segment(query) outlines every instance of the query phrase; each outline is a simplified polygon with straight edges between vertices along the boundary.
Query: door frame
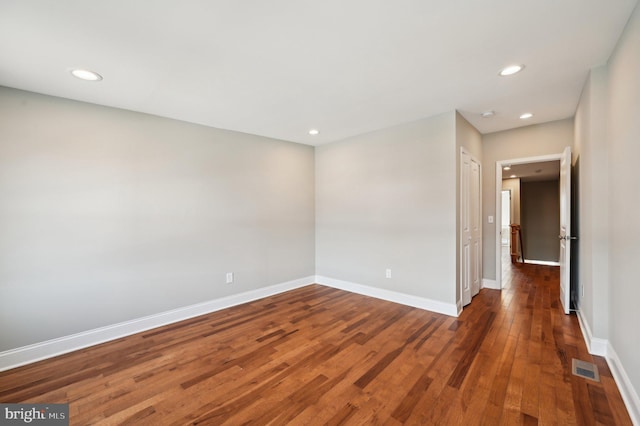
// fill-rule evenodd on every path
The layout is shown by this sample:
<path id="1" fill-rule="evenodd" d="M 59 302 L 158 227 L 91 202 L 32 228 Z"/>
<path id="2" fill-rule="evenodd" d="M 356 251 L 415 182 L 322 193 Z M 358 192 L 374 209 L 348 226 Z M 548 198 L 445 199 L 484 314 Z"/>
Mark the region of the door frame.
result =
<path id="1" fill-rule="evenodd" d="M 562 161 L 563 153 L 558 154 L 554 154 L 530 157 L 502 160 L 496 161 L 496 197 L 495 218 L 494 222 L 495 226 L 495 252 L 496 256 L 495 260 L 496 276 L 496 288 L 502 289 L 502 248 L 501 244 L 502 212 L 502 199 L 501 195 L 502 187 L 502 178 L 503 166 L 512 165 L 553 161 Z"/>

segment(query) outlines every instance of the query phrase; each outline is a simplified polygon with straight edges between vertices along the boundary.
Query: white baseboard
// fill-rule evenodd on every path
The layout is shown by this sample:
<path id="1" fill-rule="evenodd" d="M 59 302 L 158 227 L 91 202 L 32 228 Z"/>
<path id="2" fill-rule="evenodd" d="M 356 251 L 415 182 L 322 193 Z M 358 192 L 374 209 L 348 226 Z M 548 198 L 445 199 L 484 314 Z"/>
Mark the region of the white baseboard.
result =
<path id="1" fill-rule="evenodd" d="M 314 283 L 314 275 L 303 278 L 229 296 L 144 317 L 75 334 L 5 351 L 0 353 L 0 371 L 3 371 L 91 346 L 141 332 L 201 315 L 238 305 L 301 287 Z"/>
<path id="2" fill-rule="evenodd" d="M 623 367 L 621 362 L 612 346 L 609 343 L 607 350 L 607 361 L 610 369 L 621 394 L 628 412 L 634 425 L 640 425 L 640 399 L 627 374 Z"/>
<path id="3" fill-rule="evenodd" d="M 560 263 L 556 261 L 550 261 L 538 260 L 530 259 L 526 259 L 525 258 L 524 263 L 529 264 L 533 264 L 551 266 L 560 266 Z"/>
<path id="4" fill-rule="evenodd" d="M 608 340 L 604 339 L 596 338 L 591 338 L 590 354 L 606 357 L 608 349 Z"/>
<path id="5" fill-rule="evenodd" d="M 608 340 L 599 338 L 594 338 L 591 331 L 590 327 L 588 323 L 584 317 L 582 311 L 579 309 L 577 312 L 577 316 L 580 327 L 588 350 L 590 354 L 595 355 L 606 357 L 608 348 Z"/>
<path id="6" fill-rule="evenodd" d="M 640 399 L 614 349 L 608 340 L 593 337 L 590 327 L 583 315 L 582 311 L 578 309 L 577 314 L 580 327 L 588 349 L 590 354 L 605 357 L 612 374 L 621 394 L 628 412 L 634 425 L 640 425 Z"/>
<path id="7" fill-rule="evenodd" d="M 482 288 L 486 288 L 490 289 L 501 290 L 501 289 L 496 280 L 482 278 Z"/>
<path id="8" fill-rule="evenodd" d="M 456 305 L 433 300 L 421 297 L 393 291 L 345 281 L 323 276 L 316 276 L 316 283 L 327 286 L 388 301 L 418 308 L 434 312 L 456 317 L 458 316 L 458 309 Z"/>

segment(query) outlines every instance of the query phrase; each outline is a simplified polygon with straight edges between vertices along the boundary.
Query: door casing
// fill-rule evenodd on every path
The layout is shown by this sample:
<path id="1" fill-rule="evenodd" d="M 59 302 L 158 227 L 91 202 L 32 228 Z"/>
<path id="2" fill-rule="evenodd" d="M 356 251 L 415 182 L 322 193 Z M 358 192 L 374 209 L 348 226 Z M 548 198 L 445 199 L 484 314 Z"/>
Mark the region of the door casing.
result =
<path id="1" fill-rule="evenodd" d="M 496 189 L 495 225 L 495 254 L 496 281 L 495 288 L 502 289 L 502 279 L 501 238 L 501 232 L 502 214 L 501 210 L 502 204 L 501 196 L 497 196 L 502 192 L 502 170 L 504 166 L 511 165 L 542 162 L 555 161 L 561 161 L 563 157 L 564 153 L 554 154 L 539 156 L 501 160 L 496 162 Z"/>

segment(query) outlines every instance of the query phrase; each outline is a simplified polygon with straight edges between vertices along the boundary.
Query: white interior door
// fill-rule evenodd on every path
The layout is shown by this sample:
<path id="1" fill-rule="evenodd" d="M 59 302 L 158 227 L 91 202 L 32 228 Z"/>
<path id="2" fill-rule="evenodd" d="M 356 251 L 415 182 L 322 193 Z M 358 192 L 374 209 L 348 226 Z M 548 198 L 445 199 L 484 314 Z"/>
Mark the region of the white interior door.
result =
<path id="1" fill-rule="evenodd" d="M 461 235 L 461 239 L 460 243 L 461 247 L 461 269 L 460 273 L 461 277 L 462 299 L 463 306 L 468 305 L 471 301 L 471 242 L 470 204 L 469 202 L 471 166 L 471 159 L 469 155 L 463 151 L 461 154 L 461 205 L 461 216 L 460 221 Z"/>
<path id="2" fill-rule="evenodd" d="M 460 219 L 461 251 L 461 259 L 460 266 L 462 301 L 463 306 L 469 304 L 473 296 L 479 293 L 481 278 L 481 225 L 480 184 L 480 164 L 465 151 L 461 151 L 461 180 L 460 197 L 461 215 Z"/>
<path id="3" fill-rule="evenodd" d="M 471 235 L 471 253 L 472 257 L 471 268 L 471 293 L 472 297 L 478 294 L 480 289 L 481 275 L 481 245 L 482 241 L 481 230 L 481 222 L 480 199 L 481 195 L 480 176 L 480 164 L 472 157 L 471 163 L 470 207 Z"/>
<path id="4" fill-rule="evenodd" d="M 562 156 L 560 168 L 560 231 L 559 235 L 560 243 L 560 297 L 562 306 L 566 315 L 570 313 L 570 264 L 571 242 L 571 150 L 568 146 L 564 151 Z"/>

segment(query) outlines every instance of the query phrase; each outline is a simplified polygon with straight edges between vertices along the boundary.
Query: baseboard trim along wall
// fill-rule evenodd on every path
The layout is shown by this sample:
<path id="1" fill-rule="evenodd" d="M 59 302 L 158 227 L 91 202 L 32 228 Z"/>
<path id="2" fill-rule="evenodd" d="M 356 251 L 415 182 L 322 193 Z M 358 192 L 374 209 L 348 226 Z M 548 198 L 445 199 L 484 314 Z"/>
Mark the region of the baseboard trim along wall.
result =
<path id="1" fill-rule="evenodd" d="M 421 297 L 322 276 L 310 276 L 201 303 L 75 334 L 6 351 L 0 353 L 0 372 L 106 342 L 155 328 L 274 295 L 315 283 L 363 295 L 455 317 L 459 314 L 457 304 L 450 304 Z M 640 424 L 640 399 L 614 350 L 607 340 L 593 338 L 588 324 L 578 311 L 579 323 L 590 354 L 605 356 L 634 424 Z M 483 287 L 490 288 L 485 282 L 491 280 L 483 280 Z"/>
<path id="2" fill-rule="evenodd" d="M 606 357 L 607 356 L 608 342 L 606 339 L 596 338 L 593 337 L 590 327 L 588 323 L 584 317 L 582 311 L 578 309 L 577 314 L 578 322 L 587 346 L 587 348 L 590 354 L 595 355 Z"/>
<path id="3" fill-rule="evenodd" d="M 237 294 L 156 314 L 34 344 L 6 351 L 0 353 L 0 371 L 3 371 L 71 352 L 173 323 L 281 293 L 315 283 L 339 289 L 452 316 L 458 316 L 457 304 L 449 304 L 425 298 L 321 276 L 309 276 L 303 278 Z"/>
<path id="4" fill-rule="evenodd" d="M 497 290 L 501 290 L 501 289 L 496 280 L 482 278 L 482 288 L 485 288 Z"/>
<path id="5" fill-rule="evenodd" d="M 634 425 L 640 425 L 640 398 L 637 392 L 634 388 L 626 372 L 623 367 L 621 362 L 611 344 L 608 344 L 606 359 L 613 376 L 618 387 L 628 412 Z"/>
<path id="6" fill-rule="evenodd" d="M 451 316 L 458 317 L 458 312 L 456 303 L 447 303 L 412 295 L 379 288 L 336 279 L 324 276 L 316 276 L 316 283 L 327 286 L 351 292 L 392 302 L 414 307 Z"/>
<path id="7" fill-rule="evenodd" d="M 633 386 L 623 366 L 614 349 L 608 340 L 599 338 L 594 338 L 589 325 L 583 315 L 582 311 L 578 309 L 577 314 L 578 320 L 589 354 L 605 357 L 622 397 L 628 412 L 634 425 L 640 425 L 640 398 L 637 392 Z"/>
<path id="8" fill-rule="evenodd" d="M 302 287 L 314 283 L 314 275 L 303 278 L 237 294 L 156 314 L 95 329 L 18 348 L 0 352 L 0 371 L 3 371 L 106 342 L 162 326 L 231 307 Z"/>
<path id="9" fill-rule="evenodd" d="M 524 263 L 529 264 L 543 265 L 552 266 L 560 266 L 560 263 L 556 261 L 549 261 L 530 259 L 526 259 L 525 258 Z"/>

